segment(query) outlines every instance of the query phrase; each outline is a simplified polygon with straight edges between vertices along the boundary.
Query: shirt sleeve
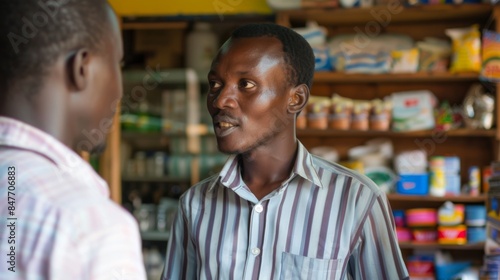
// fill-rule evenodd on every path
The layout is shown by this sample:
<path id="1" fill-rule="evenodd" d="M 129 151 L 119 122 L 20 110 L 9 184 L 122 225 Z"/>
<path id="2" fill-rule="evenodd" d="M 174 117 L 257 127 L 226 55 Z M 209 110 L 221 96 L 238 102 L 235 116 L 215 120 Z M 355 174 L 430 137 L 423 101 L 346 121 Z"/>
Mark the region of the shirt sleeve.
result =
<path id="1" fill-rule="evenodd" d="M 90 256 L 82 265 L 84 271 L 89 271 L 89 279 L 102 280 L 116 279 L 123 280 L 145 280 L 146 276 L 144 264 L 142 256 L 141 241 L 137 225 L 132 217 L 126 216 L 120 223 L 101 230 L 96 228 L 96 233 L 90 234 L 86 239 L 79 247 L 79 250 L 83 256 Z M 99 242 L 94 241 L 99 240 Z"/>
<path id="2" fill-rule="evenodd" d="M 197 265 L 197 260 L 193 242 L 190 236 L 190 224 L 187 217 L 185 209 L 183 206 L 183 200 L 182 198 L 170 232 L 171 234 L 168 243 L 166 253 L 165 264 L 161 280 L 180 279 L 197 279 L 196 274 L 198 270 Z"/>
<path id="3" fill-rule="evenodd" d="M 78 275 L 71 279 L 78 279 L 107 280 L 111 279 L 124 280 L 146 280 L 146 274 L 142 255 L 141 242 L 137 224 L 131 216 L 114 204 L 113 206 L 103 208 L 103 212 L 100 217 L 93 215 L 91 222 L 96 224 L 91 229 L 79 233 L 78 238 L 71 236 L 67 237 L 61 234 L 54 245 L 51 270 L 49 279 L 70 279 L 67 276 L 68 270 L 74 271 L 78 271 Z M 75 221 L 72 226 L 78 227 Z M 66 233 L 61 230 L 60 233 Z"/>
<path id="4" fill-rule="evenodd" d="M 361 226 L 361 233 L 355 249 L 349 260 L 348 269 L 350 276 L 354 279 L 368 279 L 372 280 L 379 279 L 409 279 L 407 270 L 400 250 L 395 231 L 395 225 L 391 210 L 385 195 L 382 194 L 374 199 L 371 211 L 368 211 L 366 219 Z"/>

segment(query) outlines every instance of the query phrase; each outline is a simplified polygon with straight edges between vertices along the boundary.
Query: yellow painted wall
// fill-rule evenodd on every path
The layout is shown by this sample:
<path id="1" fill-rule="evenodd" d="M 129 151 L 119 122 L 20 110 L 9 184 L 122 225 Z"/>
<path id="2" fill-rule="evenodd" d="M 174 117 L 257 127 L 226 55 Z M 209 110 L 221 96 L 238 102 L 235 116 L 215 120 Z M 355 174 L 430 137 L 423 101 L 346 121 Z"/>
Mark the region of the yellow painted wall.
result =
<path id="1" fill-rule="evenodd" d="M 184 15 L 217 15 L 221 16 L 239 14 L 271 14 L 271 10 L 265 0 L 139 0 L 108 0 L 120 16 L 161 16 Z"/>

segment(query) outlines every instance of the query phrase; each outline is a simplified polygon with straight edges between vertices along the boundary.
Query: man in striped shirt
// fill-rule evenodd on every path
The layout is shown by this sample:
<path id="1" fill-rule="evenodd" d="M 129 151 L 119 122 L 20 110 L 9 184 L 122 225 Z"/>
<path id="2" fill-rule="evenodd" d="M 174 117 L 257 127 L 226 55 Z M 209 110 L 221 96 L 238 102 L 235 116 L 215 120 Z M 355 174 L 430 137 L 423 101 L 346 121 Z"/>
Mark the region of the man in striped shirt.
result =
<path id="1" fill-rule="evenodd" d="M 0 7 L 0 279 L 55 280 L 135 280 L 146 279 L 137 224 L 131 215 L 110 200 L 108 187 L 87 162 L 83 161 L 74 150 L 86 150 L 92 152 L 104 144 L 105 135 L 110 129 L 115 109 L 122 95 L 120 61 L 123 55 L 121 35 L 117 18 L 106 0 L 62 0 L 58 1 L 20 0 L 1 0 Z"/>
<path id="2" fill-rule="evenodd" d="M 163 279 L 359 279 L 376 280 L 409 279 L 395 235 L 394 223 L 386 197 L 375 184 L 364 176 L 310 154 L 295 136 L 295 118 L 307 103 L 314 70 L 314 55 L 308 43 L 298 34 L 287 28 L 272 24 L 250 24 L 237 29 L 219 51 L 208 76 L 209 90 L 207 105 L 212 118 L 219 148 L 222 152 L 232 154 L 220 173 L 201 182 L 189 190 L 182 196 L 178 213 L 173 225 L 167 251 Z"/>

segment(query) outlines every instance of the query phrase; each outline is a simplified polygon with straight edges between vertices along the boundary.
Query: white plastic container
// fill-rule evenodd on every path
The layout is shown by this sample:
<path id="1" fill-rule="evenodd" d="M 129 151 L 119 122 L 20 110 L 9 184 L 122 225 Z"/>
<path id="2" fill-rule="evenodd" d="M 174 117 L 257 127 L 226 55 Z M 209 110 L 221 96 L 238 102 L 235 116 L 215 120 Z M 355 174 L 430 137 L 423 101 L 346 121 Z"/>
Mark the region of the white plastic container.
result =
<path id="1" fill-rule="evenodd" d="M 196 22 L 193 30 L 187 35 L 186 44 L 186 67 L 195 69 L 203 74 L 207 74 L 218 49 L 218 39 L 216 35 L 212 30 L 210 24 L 202 22 Z"/>

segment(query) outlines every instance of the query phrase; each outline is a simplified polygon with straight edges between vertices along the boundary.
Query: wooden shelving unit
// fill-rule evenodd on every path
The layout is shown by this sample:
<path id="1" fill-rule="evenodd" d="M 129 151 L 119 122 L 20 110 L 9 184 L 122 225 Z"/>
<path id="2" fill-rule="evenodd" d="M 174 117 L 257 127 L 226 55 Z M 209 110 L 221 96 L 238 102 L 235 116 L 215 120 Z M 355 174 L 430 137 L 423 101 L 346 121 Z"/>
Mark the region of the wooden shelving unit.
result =
<path id="1" fill-rule="evenodd" d="M 446 244 L 442 244 L 435 242 L 431 243 L 427 243 L 405 242 L 400 242 L 399 244 L 401 249 L 433 249 L 456 250 L 470 250 L 472 251 L 483 250 L 485 245 L 484 242 L 470 244 L 456 245 Z"/>
<path id="2" fill-rule="evenodd" d="M 395 83 L 418 82 L 463 82 L 478 81 L 478 73 L 459 73 L 455 74 L 447 72 L 440 73 L 440 72 L 435 73 L 425 72 L 412 73 L 408 74 L 399 73 L 389 74 L 357 74 L 322 71 L 314 73 L 314 81 L 320 83 L 328 82 L 337 83 Z"/>
<path id="3" fill-rule="evenodd" d="M 166 176 L 128 176 L 124 175 L 123 177 L 122 175 L 122 182 L 138 182 L 159 183 L 180 183 L 189 184 L 191 179 L 187 178 L 178 178 Z"/>
<path id="4" fill-rule="evenodd" d="M 422 24 L 420 23 L 439 21 L 475 20 L 479 18 L 488 18 L 491 14 L 492 10 L 492 6 L 488 4 L 438 5 L 424 5 L 409 7 L 405 7 L 401 4 L 397 5 L 389 5 L 391 4 L 365 8 L 335 9 L 309 9 L 280 11 L 277 16 L 277 20 L 279 24 L 288 25 L 292 22 L 304 22 L 312 19 L 322 25 L 346 25 L 350 26 L 358 24 L 364 24 L 375 19 L 375 15 L 387 12 L 390 16 L 389 22 L 393 24 L 411 23 Z"/>
<path id="5" fill-rule="evenodd" d="M 447 201 L 450 201 L 454 203 L 484 203 L 488 196 L 484 194 L 477 196 L 459 195 L 461 196 L 446 196 L 440 197 L 428 196 L 410 195 L 388 194 L 387 197 L 390 202 L 406 202 L 410 201 L 431 202 L 436 202 L 443 203 Z"/>
<path id="6" fill-rule="evenodd" d="M 435 37 L 446 39 L 445 30 L 449 28 L 466 27 L 475 24 L 486 25 L 492 14 L 500 19 L 500 8 L 487 4 L 463 4 L 461 5 L 423 5 L 412 7 L 404 7 L 400 5 L 345 9 L 304 9 L 281 11 L 277 13 L 277 23 L 288 27 L 301 27 L 311 20 L 326 28 L 329 36 L 352 34 L 365 35 L 365 39 L 379 34 L 390 33 L 405 34 L 417 41 L 429 37 Z M 489 130 L 475 130 L 462 128 L 445 132 L 431 130 L 410 132 L 334 130 L 297 129 L 298 139 L 307 147 L 328 146 L 335 148 L 341 159 L 346 157 L 350 148 L 365 144 L 367 140 L 375 138 L 388 138 L 392 140 L 395 152 L 417 149 L 425 150 L 429 156 L 438 155 L 454 155 L 461 158 L 461 183 L 468 182 L 467 168 L 473 165 L 485 166 L 500 158 L 499 150 L 500 129 L 496 128 Z M 434 93 L 438 100 L 446 100 L 453 105 L 461 104 L 470 86 L 480 81 L 477 73 L 466 73 L 454 74 L 450 73 L 374 74 L 355 74 L 323 71 L 315 73 L 313 86 L 311 90 L 312 95 L 330 96 L 334 93 L 354 99 L 368 100 L 385 98 L 395 92 L 414 90 L 428 90 Z M 437 208 L 447 201 L 459 204 L 484 204 L 487 200 L 486 194 L 474 197 L 464 195 L 443 197 L 417 196 L 390 194 L 387 197 L 392 209 Z M 427 250 L 438 249 L 450 251 L 455 260 L 472 260 L 476 265 L 481 263 L 485 243 L 458 245 L 447 245 L 436 243 L 418 243 L 406 242 L 399 244 L 404 256 L 408 257 L 414 250 Z M 497 119 L 500 119 L 500 102 L 497 102 Z M 497 87 L 495 100 L 500 100 L 500 91 Z M 363 33 L 368 26 L 375 34 Z M 497 19 L 497 30 L 500 30 L 500 21 Z"/>
<path id="7" fill-rule="evenodd" d="M 408 132 L 380 131 L 375 131 L 371 130 L 365 131 L 341 130 L 327 129 L 323 130 L 315 129 L 298 129 L 297 132 L 298 137 L 390 137 L 405 138 L 428 137 L 432 137 L 433 135 L 440 134 L 450 137 L 469 137 L 473 138 L 478 137 L 494 138 L 496 135 L 496 130 L 482 130 L 462 129 L 458 129 L 447 131 L 440 131 L 428 130 Z"/>

